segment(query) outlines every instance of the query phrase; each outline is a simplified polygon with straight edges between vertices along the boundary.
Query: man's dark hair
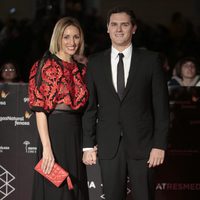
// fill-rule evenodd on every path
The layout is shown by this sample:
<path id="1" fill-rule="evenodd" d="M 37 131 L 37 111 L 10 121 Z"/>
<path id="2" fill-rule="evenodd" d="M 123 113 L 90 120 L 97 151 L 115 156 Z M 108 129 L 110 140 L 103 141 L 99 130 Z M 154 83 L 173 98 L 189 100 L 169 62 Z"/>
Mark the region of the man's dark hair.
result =
<path id="1" fill-rule="evenodd" d="M 109 24 L 111 15 L 113 14 L 120 13 L 125 13 L 130 16 L 131 22 L 133 26 L 136 24 L 136 17 L 133 11 L 133 10 L 130 9 L 125 7 L 115 7 L 108 11 L 107 18 L 107 24 Z"/>

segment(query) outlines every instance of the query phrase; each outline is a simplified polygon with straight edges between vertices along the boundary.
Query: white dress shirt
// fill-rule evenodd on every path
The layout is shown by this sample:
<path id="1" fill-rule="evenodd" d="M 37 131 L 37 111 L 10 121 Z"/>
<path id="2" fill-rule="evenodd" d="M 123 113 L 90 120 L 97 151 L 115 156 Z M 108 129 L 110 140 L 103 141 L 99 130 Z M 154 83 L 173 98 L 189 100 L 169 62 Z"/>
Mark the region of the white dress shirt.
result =
<path id="1" fill-rule="evenodd" d="M 119 61 L 119 55 L 117 54 L 122 53 L 124 54 L 123 60 L 124 66 L 124 70 L 125 86 L 126 86 L 128 78 L 130 68 L 132 53 L 132 43 L 129 47 L 124 50 L 125 51 L 120 52 L 113 47 L 111 49 L 111 65 L 112 79 L 114 87 L 117 93 L 117 65 Z"/>

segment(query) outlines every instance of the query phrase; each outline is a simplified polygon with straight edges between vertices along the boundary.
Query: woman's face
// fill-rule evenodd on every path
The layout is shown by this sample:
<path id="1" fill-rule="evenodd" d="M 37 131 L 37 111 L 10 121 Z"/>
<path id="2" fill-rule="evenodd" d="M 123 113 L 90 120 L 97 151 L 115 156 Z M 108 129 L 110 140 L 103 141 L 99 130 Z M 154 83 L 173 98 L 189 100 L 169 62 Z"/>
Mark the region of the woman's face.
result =
<path id="1" fill-rule="evenodd" d="M 181 74 L 183 78 L 184 80 L 184 78 L 191 79 L 195 77 L 196 75 L 196 67 L 194 63 L 190 61 L 187 62 L 182 65 L 181 72 Z"/>
<path id="2" fill-rule="evenodd" d="M 75 54 L 80 46 L 80 42 L 81 38 L 79 29 L 76 27 L 72 25 L 69 26 L 65 28 L 61 41 L 61 48 L 59 53 L 64 56 L 66 56 L 70 57 Z"/>
<path id="3" fill-rule="evenodd" d="M 6 82 L 12 82 L 16 77 L 16 69 L 12 63 L 6 63 L 3 68 L 2 71 L 1 75 L 2 79 Z"/>

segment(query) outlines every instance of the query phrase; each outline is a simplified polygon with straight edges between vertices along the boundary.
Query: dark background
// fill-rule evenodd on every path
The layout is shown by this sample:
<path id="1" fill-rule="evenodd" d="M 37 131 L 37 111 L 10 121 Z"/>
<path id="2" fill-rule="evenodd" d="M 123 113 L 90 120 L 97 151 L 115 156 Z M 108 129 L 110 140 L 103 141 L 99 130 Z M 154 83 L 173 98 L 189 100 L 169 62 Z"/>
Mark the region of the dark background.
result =
<path id="1" fill-rule="evenodd" d="M 138 19 L 138 28 L 137 32 L 134 36 L 133 41 L 134 46 L 150 49 L 162 53 L 163 57 L 163 62 L 167 61 L 167 65 L 171 68 L 166 72 L 169 79 L 173 68 L 178 59 L 185 56 L 195 56 L 199 61 L 200 49 L 200 1 L 198 0 L 119 0 L 30 0 L 0 0 L 0 64 L 10 59 L 16 62 L 17 67 L 18 66 L 22 81 L 27 82 L 30 68 L 36 60 L 40 58 L 49 47 L 49 43 L 53 28 L 57 20 L 63 16 L 72 16 L 77 18 L 80 22 L 84 30 L 86 47 L 84 55 L 88 56 L 93 53 L 104 49 L 110 47 L 110 41 L 106 31 L 106 14 L 109 9 L 117 5 L 123 5 L 132 8 L 135 12 Z"/>

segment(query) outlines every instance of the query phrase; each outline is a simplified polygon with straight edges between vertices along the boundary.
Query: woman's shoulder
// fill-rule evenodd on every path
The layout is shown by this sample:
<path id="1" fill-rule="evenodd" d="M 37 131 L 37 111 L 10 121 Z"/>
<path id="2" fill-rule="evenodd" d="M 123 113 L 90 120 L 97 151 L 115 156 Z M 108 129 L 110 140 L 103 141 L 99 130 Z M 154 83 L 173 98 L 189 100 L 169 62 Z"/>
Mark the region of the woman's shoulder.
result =
<path id="1" fill-rule="evenodd" d="M 61 65 L 57 59 L 54 58 L 56 57 L 50 56 L 46 57 L 43 57 L 39 60 L 35 62 L 35 65 L 37 69 L 42 71 L 43 72 L 51 70 L 61 70 L 62 68 L 62 66 Z"/>

